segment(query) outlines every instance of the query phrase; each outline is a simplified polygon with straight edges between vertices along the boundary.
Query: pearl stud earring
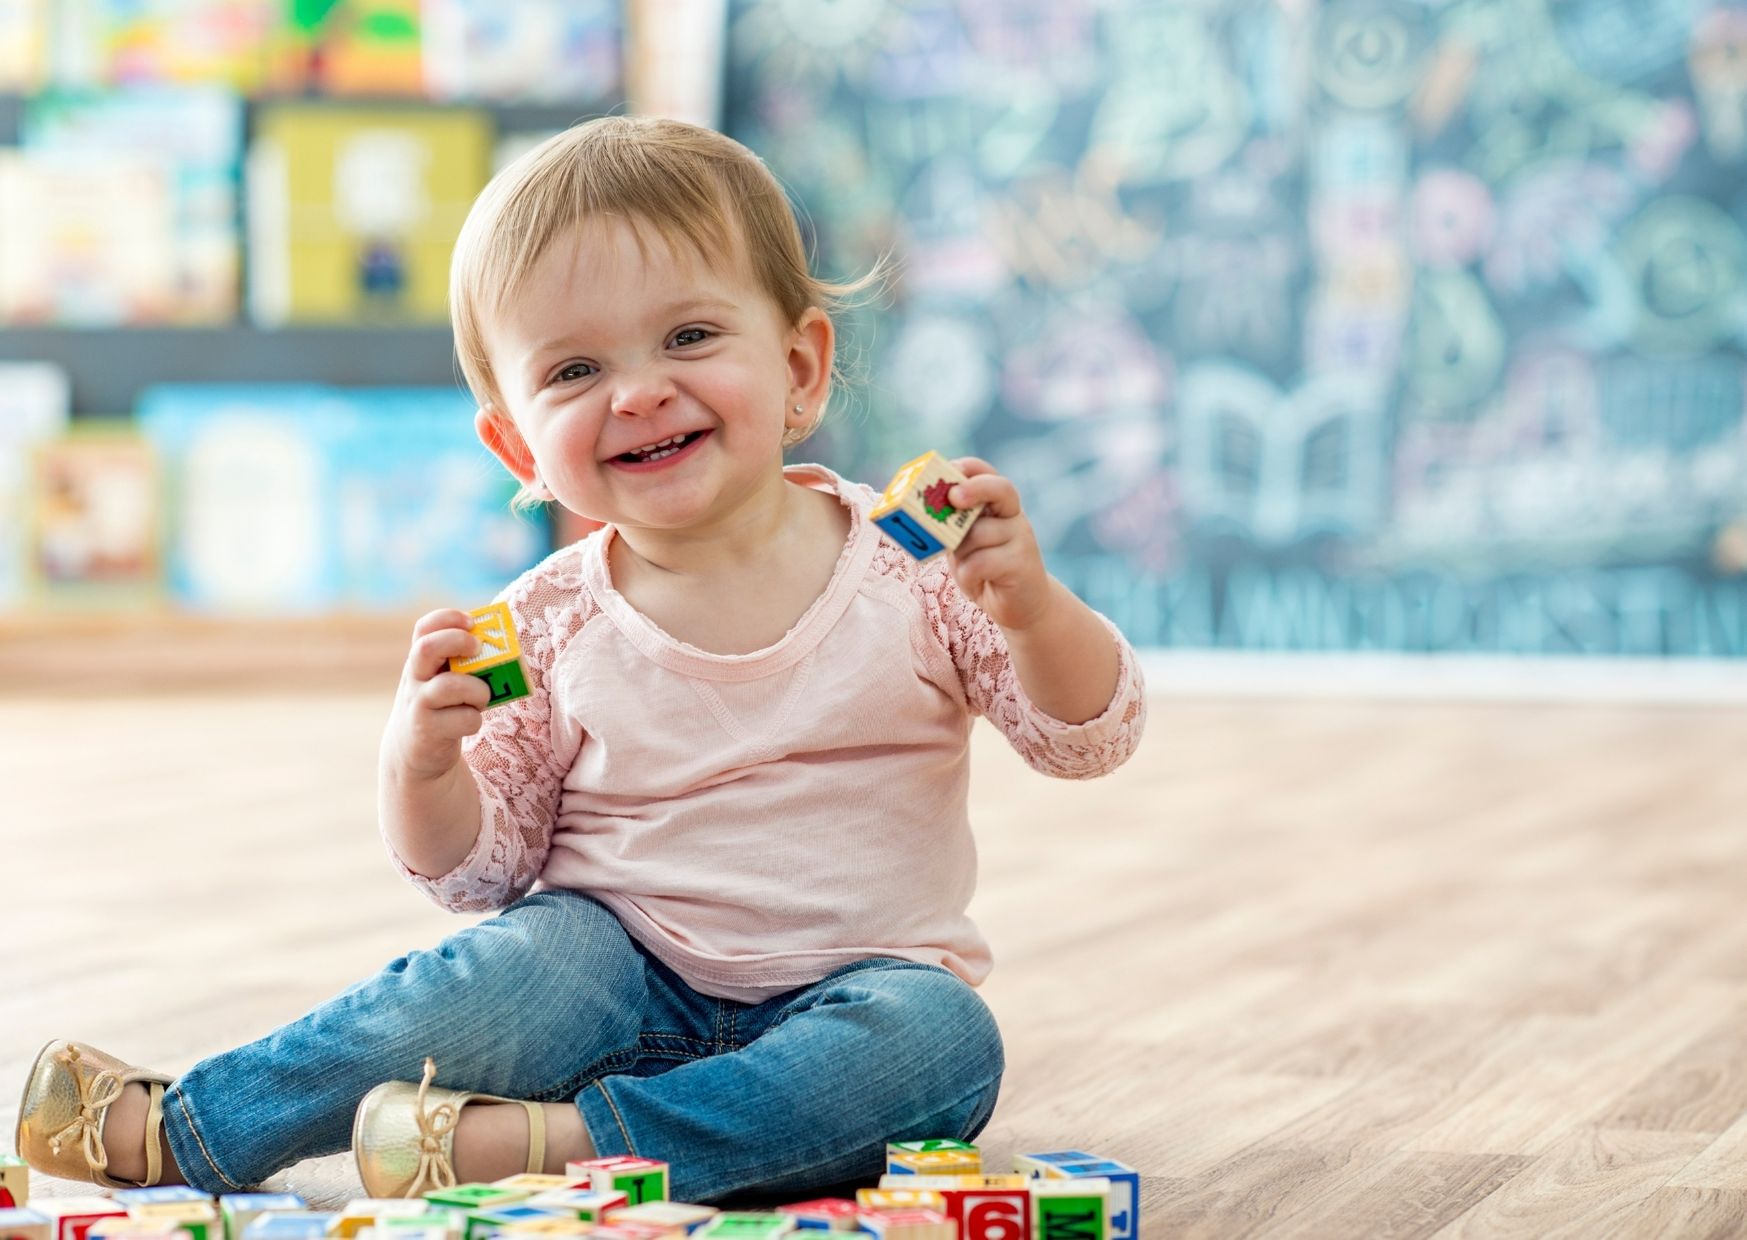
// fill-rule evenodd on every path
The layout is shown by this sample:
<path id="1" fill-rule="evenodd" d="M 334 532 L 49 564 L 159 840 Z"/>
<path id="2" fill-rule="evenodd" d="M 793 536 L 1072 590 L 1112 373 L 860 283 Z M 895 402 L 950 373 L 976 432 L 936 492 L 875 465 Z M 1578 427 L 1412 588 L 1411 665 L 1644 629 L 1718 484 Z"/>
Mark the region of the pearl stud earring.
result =
<path id="1" fill-rule="evenodd" d="M 803 406 L 799 404 L 793 405 L 793 411 L 797 413 L 802 413 L 805 411 Z"/>

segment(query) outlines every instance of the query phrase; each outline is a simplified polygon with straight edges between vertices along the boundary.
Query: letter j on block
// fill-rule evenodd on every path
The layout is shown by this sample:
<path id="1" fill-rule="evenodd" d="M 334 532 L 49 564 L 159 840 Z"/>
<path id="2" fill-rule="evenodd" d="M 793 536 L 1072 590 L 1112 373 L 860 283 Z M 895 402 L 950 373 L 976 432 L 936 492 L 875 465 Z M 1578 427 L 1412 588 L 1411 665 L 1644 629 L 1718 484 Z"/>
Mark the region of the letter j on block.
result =
<path id="1" fill-rule="evenodd" d="M 521 658 L 520 644 L 507 603 L 498 602 L 469 612 L 473 622 L 469 632 L 482 644 L 479 654 L 470 659 L 451 658 L 450 671 L 476 676 L 485 682 L 492 692 L 487 709 L 527 696 L 530 692 Z"/>
<path id="2" fill-rule="evenodd" d="M 946 497 L 954 484 L 968 480 L 965 475 L 932 450 L 900 467 L 879 502 L 869 511 L 869 519 L 893 541 L 920 561 L 944 551 L 955 550 L 984 508 L 981 504 L 965 510 L 954 507 Z"/>

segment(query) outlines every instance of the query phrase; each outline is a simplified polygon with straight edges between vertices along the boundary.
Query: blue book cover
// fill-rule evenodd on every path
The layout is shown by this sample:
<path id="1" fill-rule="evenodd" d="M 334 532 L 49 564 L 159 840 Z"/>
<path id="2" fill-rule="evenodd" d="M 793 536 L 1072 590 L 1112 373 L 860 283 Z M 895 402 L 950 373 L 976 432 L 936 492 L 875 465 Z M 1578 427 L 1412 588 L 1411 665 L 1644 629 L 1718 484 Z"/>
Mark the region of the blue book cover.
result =
<path id="1" fill-rule="evenodd" d="M 331 389 L 315 385 L 162 385 L 143 392 L 136 413 L 143 432 L 157 449 L 168 491 L 167 565 L 172 596 L 190 610 L 215 613 L 279 615 L 321 613 L 342 609 L 344 599 L 335 555 L 337 494 L 330 462 L 354 434 L 352 407 Z"/>
<path id="2" fill-rule="evenodd" d="M 399 611 L 442 605 L 470 608 L 484 603 L 551 549 L 550 522 L 508 510 L 517 484 L 473 434 L 473 401 L 454 387 L 351 389 L 307 385 L 165 385 L 147 390 L 138 409 L 141 426 L 160 454 L 170 491 L 169 573 L 173 597 L 192 610 L 275 615 Z"/>
<path id="3" fill-rule="evenodd" d="M 540 514 L 516 515 L 508 507 L 518 488 L 511 474 L 479 443 L 473 428 L 475 401 L 458 389 L 350 389 L 344 394 L 355 410 L 354 436 L 334 465 L 337 511 L 337 569 L 343 597 L 355 608 L 374 611 L 424 604 L 470 608 L 484 604 L 551 549 L 550 523 Z"/>

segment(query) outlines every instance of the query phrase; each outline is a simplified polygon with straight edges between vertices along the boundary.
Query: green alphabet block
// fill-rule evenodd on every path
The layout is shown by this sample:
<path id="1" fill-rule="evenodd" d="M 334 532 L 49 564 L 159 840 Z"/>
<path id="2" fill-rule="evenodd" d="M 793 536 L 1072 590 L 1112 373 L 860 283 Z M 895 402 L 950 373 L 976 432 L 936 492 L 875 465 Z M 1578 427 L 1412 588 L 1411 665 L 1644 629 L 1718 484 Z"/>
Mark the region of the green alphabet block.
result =
<path id="1" fill-rule="evenodd" d="M 488 685 L 492 695 L 487 709 L 527 696 L 530 692 L 522 664 L 519 660 L 513 660 L 471 673 Z"/>

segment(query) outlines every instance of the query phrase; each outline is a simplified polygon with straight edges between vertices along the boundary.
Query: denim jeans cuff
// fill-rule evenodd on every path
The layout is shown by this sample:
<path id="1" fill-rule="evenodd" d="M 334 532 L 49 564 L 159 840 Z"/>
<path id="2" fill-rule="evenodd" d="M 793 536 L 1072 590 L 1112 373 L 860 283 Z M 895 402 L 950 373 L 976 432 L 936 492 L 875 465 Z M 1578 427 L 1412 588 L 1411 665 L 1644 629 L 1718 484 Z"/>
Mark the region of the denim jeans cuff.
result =
<path id="1" fill-rule="evenodd" d="M 252 1186 L 237 1183 L 224 1173 L 213 1160 L 195 1121 L 193 1109 L 178 1082 L 166 1090 L 162 1103 L 163 1127 L 178 1170 L 190 1186 L 215 1196 L 246 1191 Z"/>
<path id="2" fill-rule="evenodd" d="M 575 1100 L 595 1150 L 595 1157 L 622 1156 L 633 1156 L 637 1153 L 621 1112 L 611 1096 L 605 1079 L 597 1079 L 584 1088 Z"/>

